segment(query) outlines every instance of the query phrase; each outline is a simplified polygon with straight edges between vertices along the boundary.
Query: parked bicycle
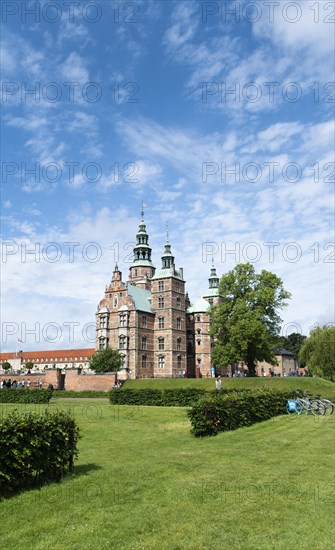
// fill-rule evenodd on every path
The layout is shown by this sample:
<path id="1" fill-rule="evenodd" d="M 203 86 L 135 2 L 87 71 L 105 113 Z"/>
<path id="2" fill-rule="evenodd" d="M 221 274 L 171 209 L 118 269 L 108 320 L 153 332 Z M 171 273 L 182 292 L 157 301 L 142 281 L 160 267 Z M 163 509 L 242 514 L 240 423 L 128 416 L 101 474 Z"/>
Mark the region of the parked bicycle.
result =
<path id="1" fill-rule="evenodd" d="M 300 415 L 304 410 L 307 414 L 320 415 L 324 416 L 326 413 L 326 407 L 324 403 L 323 403 L 321 399 L 310 399 L 311 394 L 304 392 L 304 398 L 298 397 L 296 399 L 288 400 L 286 408 L 289 415 L 290 414 L 295 413 Z"/>

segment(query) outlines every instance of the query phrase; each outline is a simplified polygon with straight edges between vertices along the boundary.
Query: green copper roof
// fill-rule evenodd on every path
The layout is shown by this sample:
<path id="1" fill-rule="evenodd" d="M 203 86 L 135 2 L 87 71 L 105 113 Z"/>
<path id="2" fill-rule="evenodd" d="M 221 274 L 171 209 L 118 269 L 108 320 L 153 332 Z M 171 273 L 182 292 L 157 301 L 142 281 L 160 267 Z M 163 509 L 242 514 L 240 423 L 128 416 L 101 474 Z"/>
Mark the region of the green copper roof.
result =
<path id="1" fill-rule="evenodd" d="M 133 285 L 128 284 L 127 292 L 128 290 L 128 295 L 132 297 L 135 305 L 136 310 L 145 312 L 152 313 L 151 308 L 151 292 L 145 289 L 139 288 Z"/>
<path id="2" fill-rule="evenodd" d="M 163 268 L 159 270 L 156 270 L 155 274 L 151 279 L 151 280 L 155 280 L 165 278 L 173 277 L 182 281 L 184 281 L 179 271 L 176 270 L 172 267 L 168 268 Z"/>
<path id="3" fill-rule="evenodd" d="M 206 290 L 203 295 L 203 298 L 210 297 L 214 297 L 219 296 L 218 288 L 210 288 Z"/>
<path id="4" fill-rule="evenodd" d="M 187 313 L 198 313 L 203 312 L 205 313 L 210 308 L 210 304 L 203 298 L 199 298 L 194 304 L 195 305 L 191 306 L 187 309 Z"/>

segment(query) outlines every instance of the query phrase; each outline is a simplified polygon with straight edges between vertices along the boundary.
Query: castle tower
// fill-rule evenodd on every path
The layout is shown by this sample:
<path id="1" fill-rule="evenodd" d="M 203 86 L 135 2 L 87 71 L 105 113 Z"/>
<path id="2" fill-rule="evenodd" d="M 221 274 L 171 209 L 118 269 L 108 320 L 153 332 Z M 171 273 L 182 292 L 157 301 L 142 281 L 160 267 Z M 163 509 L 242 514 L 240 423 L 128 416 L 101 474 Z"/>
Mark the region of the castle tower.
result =
<path id="1" fill-rule="evenodd" d="M 130 284 L 132 284 L 138 287 L 150 290 L 150 280 L 155 273 L 155 269 L 152 263 L 151 258 L 152 250 L 149 245 L 148 242 L 149 237 L 146 230 L 146 226 L 144 222 L 144 212 L 142 206 L 141 216 L 142 216 L 138 232 L 136 236 L 136 244 L 133 250 L 134 254 L 134 259 L 130 268 L 129 279 Z"/>
<path id="2" fill-rule="evenodd" d="M 208 290 L 204 293 L 203 298 L 208 301 L 210 305 L 216 305 L 220 303 L 219 286 L 219 277 L 217 276 L 216 269 L 214 265 L 214 261 L 212 259 L 212 263 L 210 276 L 208 280 L 209 282 L 209 286 Z"/>
<path id="3" fill-rule="evenodd" d="M 178 376 L 187 369 L 186 360 L 186 318 L 185 295 L 185 282 L 183 278 L 183 269 L 176 270 L 170 243 L 167 237 L 164 253 L 162 257 L 162 268 L 156 271 L 151 281 L 152 304 L 152 310 L 155 314 L 154 364 L 154 373 L 155 377 L 174 377 Z"/>

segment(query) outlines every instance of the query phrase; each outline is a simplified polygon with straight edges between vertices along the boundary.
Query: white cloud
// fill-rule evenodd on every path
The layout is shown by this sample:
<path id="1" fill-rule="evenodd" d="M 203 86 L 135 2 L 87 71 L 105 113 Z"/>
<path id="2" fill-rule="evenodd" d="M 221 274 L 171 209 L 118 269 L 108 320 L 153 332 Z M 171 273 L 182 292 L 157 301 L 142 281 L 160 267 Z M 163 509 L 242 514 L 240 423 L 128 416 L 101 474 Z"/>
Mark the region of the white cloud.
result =
<path id="1" fill-rule="evenodd" d="M 67 58 L 61 65 L 59 70 L 61 77 L 68 81 L 83 84 L 89 82 L 89 75 L 88 71 L 86 67 L 86 62 L 84 58 L 75 52 L 71 52 L 71 53 Z"/>

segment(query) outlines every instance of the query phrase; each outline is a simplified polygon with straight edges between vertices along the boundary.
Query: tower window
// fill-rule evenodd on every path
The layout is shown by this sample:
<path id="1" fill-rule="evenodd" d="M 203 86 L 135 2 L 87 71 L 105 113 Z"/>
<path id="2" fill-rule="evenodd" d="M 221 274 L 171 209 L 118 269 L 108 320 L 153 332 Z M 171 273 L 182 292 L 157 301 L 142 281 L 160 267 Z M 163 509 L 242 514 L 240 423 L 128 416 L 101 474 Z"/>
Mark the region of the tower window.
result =
<path id="1" fill-rule="evenodd" d="M 147 348 L 147 339 L 144 335 L 144 337 L 142 337 L 142 350 L 146 350 Z"/>
<path id="2" fill-rule="evenodd" d="M 177 338 L 177 351 L 181 351 L 181 342 L 182 342 L 181 338 Z"/>
<path id="3" fill-rule="evenodd" d="M 176 302 L 177 308 L 180 308 L 181 306 L 181 301 L 180 297 L 177 297 Z"/>
<path id="4" fill-rule="evenodd" d="M 181 355 L 178 355 L 177 358 L 177 365 L 178 369 L 181 369 L 182 365 L 182 359 Z"/>
<path id="5" fill-rule="evenodd" d="M 213 305 L 213 298 L 209 298 L 208 301 L 210 305 Z"/>
<path id="6" fill-rule="evenodd" d="M 197 334 L 201 335 L 199 334 L 201 334 L 201 329 L 197 329 Z"/>
<path id="7" fill-rule="evenodd" d="M 122 327 L 126 327 L 127 325 L 127 314 L 120 314 L 119 319 L 119 326 Z"/>
<path id="8" fill-rule="evenodd" d="M 197 341 L 198 346 L 199 345 L 201 345 L 201 341 L 199 338 Z"/>
<path id="9" fill-rule="evenodd" d="M 158 290 L 160 291 L 164 291 L 164 281 L 159 281 L 158 284 Z"/>
<path id="10" fill-rule="evenodd" d="M 142 355 L 142 368 L 146 368 L 147 366 L 147 357 L 146 355 Z"/>
<path id="11" fill-rule="evenodd" d="M 142 327 L 144 327 L 144 329 L 147 325 L 147 317 L 146 315 L 142 315 Z"/>
<path id="12" fill-rule="evenodd" d="M 197 316 L 196 319 L 197 322 L 200 322 L 201 321 L 201 317 L 199 316 Z"/>
<path id="13" fill-rule="evenodd" d="M 181 329 L 181 318 L 179 317 L 178 316 L 176 321 L 177 323 L 177 329 Z"/>
<path id="14" fill-rule="evenodd" d="M 100 328 L 102 329 L 106 329 L 107 327 L 107 317 L 105 316 L 101 317 L 100 318 Z"/>
<path id="15" fill-rule="evenodd" d="M 164 350 L 165 348 L 165 342 L 164 338 L 160 337 L 159 339 L 158 337 L 158 349 L 160 350 Z"/>
<path id="16" fill-rule="evenodd" d="M 164 317 L 159 317 L 158 321 L 159 329 L 164 329 L 165 323 Z"/>
<path id="17" fill-rule="evenodd" d="M 138 274 L 138 270 L 136 269 L 135 269 L 135 273 L 134 274 L 136 278 Z"/>
<path id="18" fill-rule="evenodd" d="M 160 368 L 164 368 L 165 366 L 165 357 L 163 356 L 159 356 L 158 359 L 158 367 Z"/>
<path id="19" fill-rule="evenodd" d="M 164 297 L 159 297 L 158 300 L 158 306 L 160 309 L 164 308 Z"/>
<path id="20" fill-rule="evenodd" d="M 126 349 L 127 347 L 127 337 L 123 335 L 122 334 L 119 338 L 119 349 Z"/>

